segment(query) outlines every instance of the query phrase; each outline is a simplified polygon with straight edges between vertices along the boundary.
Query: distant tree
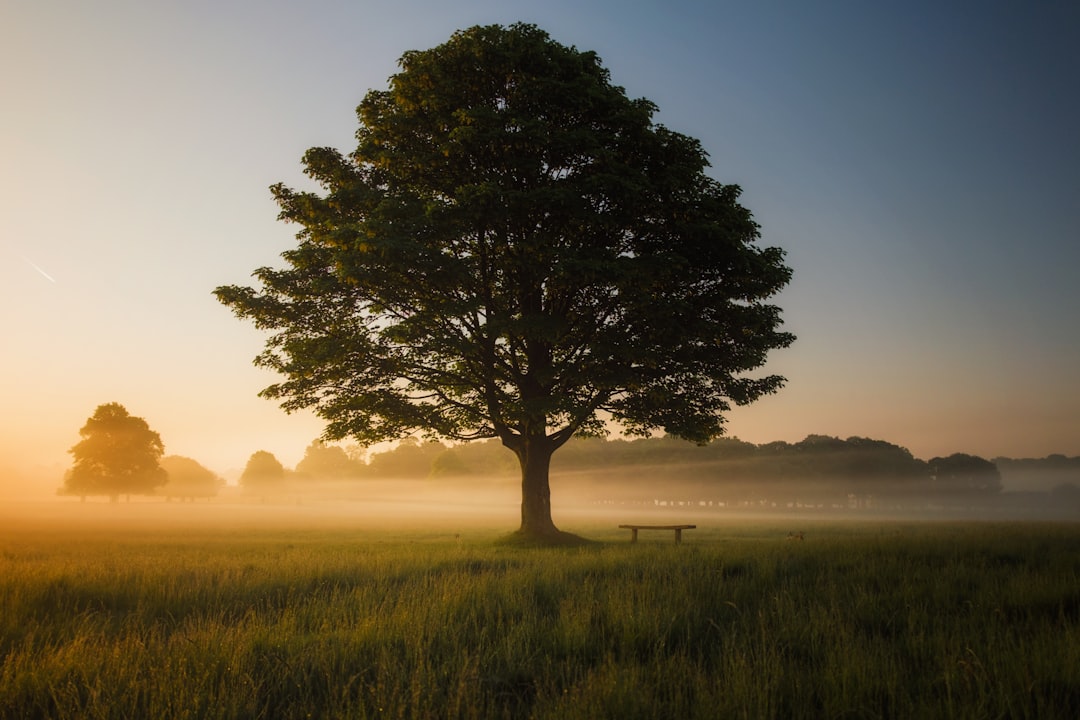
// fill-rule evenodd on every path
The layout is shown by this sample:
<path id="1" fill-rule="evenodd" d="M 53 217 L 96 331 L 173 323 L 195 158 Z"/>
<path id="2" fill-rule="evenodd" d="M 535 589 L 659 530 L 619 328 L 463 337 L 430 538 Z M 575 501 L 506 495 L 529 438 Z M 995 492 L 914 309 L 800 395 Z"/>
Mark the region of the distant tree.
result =
<path id="1" fill-rule="evenodd" d="M 161 458 L 160 465 L 167 472 L 168 480 L 160 492 L 168 497 L 193 498 L 207 498 L 216 496 L 223 481 L 220 477 L 191 458 L 174 455 Z"/>
<path id="2" fill-rule="evenodd" d="M 795 446 L 785 441 L 773 441 L 757 446 L 757 453 L 762 456 L 777 456 L 795 453 Z"/>
<path id="3" fill-rule="evenodd" d="M 453 455 L 441 461 L 442 455 L 436 457 L 433 461 L 432 472 L 436 475 L 446 475 L 460 473 L 490 477 L 495 476 L 509 476 L 520 469 L 515 459 L 498 440 L 490 439 L 461 444 L 447 449 L 443 455 Z"/>
<path id="4" fill-rule="evenodd" d="M 346 444 L 343 448 L 349 459 L 361 466 L 367 465 L 368 452 L 368 448 L 355 442 Z"/>
<path id="5" fill-rule="evenodd" d="M 159 461 L 165 449 L 158 432 L 152 431 L 144 419 L 132 416 L 120 403 L 107 403 L 99 406 L 79 432 L 82 440 L 68 451 L 74 456 L 74 464 L 65 477 L 62 493 L 81 496 L 107 495 L 115 502 L 120 495 L 141 494 L 152 494 L 156 488 L 166 482 L 167 476 Z"/>
<path id="6" fill-rule="evenodd" d="M 804 473 L 818 478 L 854 481 L 914 481 L 926 479 L 927 471 L 925 463 L 915 459 L 907 449 L 881 440 L 859 437 L 850 437 L 844 440 L 834 437 L 819 435 L 809 435 L 802 441 L 792 446 L 789 452 L 799 454 Z"/>
<path id="7" fill-rule="evenodd" d="M 401 440 L 394 449 L 373 455 L 369 467 L 371 474 L 379 477 L 426 478 L 433 474 L 435 459 L 448 449 L 441 443 L 432 441 L 422 442 L 412 436 Z"/>
<path id="8" fill-rule="evenodd" d="M 956 453 L 947 457 L 935 457 L 928 461 L 930 472 L 938 492 L 970 492 L 990 494 L 1000 492 L 1002 487 L 1000 471 L 994 463 L 981 457 L 960 453 Z"/>
<path id="9" fill-rule="evenodd" d="M 839 438 L 831 436 L 811 434 L 793 446 L 795 451 L 803 453 L 829 453 L 842 452 L 848 449 L 847 443 Z"/>
<path id="10" fill-rule="evenodd" d="M 259 450 L 251 455 L 240 478 L 240 484 L 245 490 L 257 492 L 264 492 L 281 488 L 284 483 L 286 472 L 283 466 L 271 452 Z"/>
<path id="11" fill-rule="evenodd" d="M 1053 454 L 1042 458 L 1029 458 L 1015 459 L 1003 457 L 994 458 L 994 462 L 1001 472 L 1003 484 L 1011 490 L 1042 491 L 1046 492 L 1060 485 L 1067 484 L 1080 484 L 1080 457 L 1067 457 L 1061 454 Z"/>
<path id="12" fill-rule="evenodd" d="M 430 476 L 435 477 L 458 476 L 470 474 L 470 469 L 462 453 L 459 448 L 448 448 L 438 454 L 432 459 L 430 469 Z"/>
<path id="13" fill-rule="evenodd" d="M 926 463 L 914 457 L 908 449 L 885 441 L 859 437 L 850 437 L 844 442 L 847 446 L 847 456 L 845 462 L 845 471 L 848 476 L 857 480 L 898 481 L 924 481 L 928 474 L 928 468 Z"/>
<path id="14" fill-rule="evenodd" d="M 314 479 L 337 479 L 354 478 L 360 475 L 365 469 L 364 464 L 350 458 L 345 449 L 335 445 L 328 445 L 320 440 L 315 440 L 307 447 L 303 459 L 296 465 L 296 473 Z"/>
<path id="15" fill-rule="evenodd" d="M 359 107 L 358 147 L 346 156 L 331 148 L 312 148 L 304 157 L 305 173 L 321 185 L 324 194 L 273 187 L 283 220 L 299 224 L 298 247 L 283 254 L 289 269 L 257 269 L 261 288 L 217 287 L 218 299 L 271 335 L 257 362 L 286 376 L 261 392 L 289 409 L 311 408 L 327 421 L 326 440 L 354 437 L 367 445 L 418 433 L 458 441 L 497 438 L 518 457 L 521 475 L 521 535 L 538 541 L 566 540 L 552 522 L 549 479 L 550 456 L 576 434 L 602 434 L 609 419 L 631 434 L 648 435 L 657 429 L 702 444 L 722 434 L 725 412 L 780 389 L 783 377 L 748 375 L 765 363 L 768 351 L 790 345 L 794 336 L 781 330 L 780 310 L 769 302 L 791 279 L 782 249 L 758 246 L 759 226 L 739 202 L 740 188 L 709 178 L 707 155 L 698 141 L 654 123 L 655 105 L 614 85 L 595 54 L 560 45 L 535 26 L 468 28 L 432 50 L 406 52 L 388 91 L 370 91 Z"/>
<path id="16" fill-rule="evenodd" d="M 744 441 L 737 438 L 718 438 L 709 444 L 710 456 L 720 459 L 732 459 L 752 457 L 757 453 L 757 447 L 752 443 Z"/>
<path id="17" fill-rule="evenodd" d="M 604 438 L 584 436 L 571 438 L 560 450 L 558 458 L 554 462 L 560 470 L 591 468 L 602 466 L 608 466 L 622 462 L 623 458 L 619 456 L 619 449 L 627 443 L 623 442 L 612 443 Z"/>

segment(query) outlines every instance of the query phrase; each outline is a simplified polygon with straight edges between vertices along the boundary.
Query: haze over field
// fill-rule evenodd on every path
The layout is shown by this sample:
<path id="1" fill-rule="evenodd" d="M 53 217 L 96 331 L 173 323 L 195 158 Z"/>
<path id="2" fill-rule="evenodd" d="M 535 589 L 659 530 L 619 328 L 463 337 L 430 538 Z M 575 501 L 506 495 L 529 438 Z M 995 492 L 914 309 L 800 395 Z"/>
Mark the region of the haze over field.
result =
<path id="1" fill-rule="evenodd" d="M 1080 457 L 1054 456 L 1037 460 L 985 459 L 961 454 L 924 460 L 891 443 L 867 439 L 811 436 L 800 442 L 759 445 L 724 438 L 704 447 L 671 438 L 624 440 L 573 439 L 552 459 L 553 516 L 571 525 L 616 525 L 627 522 L 700 522 L 703 527 L 751 521 L 793 522 L 974 519 L 989 520 L 1075 520 L 1080 517 Z M 509 528 L 518 514 L 521 482 L 514 459 L 496 439 L 454 447 L 436 443 L 405 442 L 391 450 L 360 456 L 356 449 L 313 443 L 295 468 L 285 468 L 267 452 L 254 453 L 236 484 L 229 485 L 193 460 L 175 456 L 161 458 L 168 479 L 142 488 L 108 491 L 65 484 L 60 503 L 51 492 L 25 492 L 10 481 L 0 487 L 0 526 L 8 526 L 5 516 L 26 518 L 22 525 L 57 523 L 66 527 L 114 523 L 143 527 L 343 527 L 456 534 Z M 119 504 L 133 509 L 102 509 Z"/>
<path id="2" fill-rule="evenodd" d="M 278 181 L 304 187 L 299 156 L 312 145 L 351 149 L 356 123 L 352 110 L 369 88 L 383 88 L 401 53 L 442 43 L 456 29 L 487 23 L 535 22 L 560 42 L 597 51 L 617 84 L 658 104 L 660 122 L 699 139 L 712 158 L 714 178 L 744 187 L 743 201 L 762 225 L 763 243 L 786 248 L 795 279 L 777 300 L 796 345 L 774 355 L 768 369 L 790 379 L 786 390 L 731 414 L 728 433 L 751 442 L 797 441 L 812 433 L 883 438 L 922 458 L 963 452 L 989 457 L 1080 456 L 1080 286 L 1075 282 L 1080 222 L 1080 97 L 1070 89 L 1080 71 L 1080 9 L 1070 4 L 979 3 L 963 10 L 920 1 L 885 9 L 854 2 L 749 4 L 655 3 L 629 10 L 623 3 L 401 2 L 370 10 L 370 4 L 306 3 L 151 4 L 129 1 L 30 3 L 18 0 L 0 9 L 0 68 L 5 98 L 0 117 L 0 364 L 0 474 L 41 479 L 40 488 L 55 489 L 83 422 L 99 403 L 120 402 L 160 432 L 168 453 L 189 456 L 222 474 L 242 467 L 252 452 L 265 448 L 293 468 L 322 424 L 308 414 L 289 416 L 255 394 L 275 378 L 249 364 L 265 338 L 233 318 L 209 293 L 217 285 L 248 282 L 248 274 L 294 244 L 293 228 L 279 223 L 267 186 Z"/>

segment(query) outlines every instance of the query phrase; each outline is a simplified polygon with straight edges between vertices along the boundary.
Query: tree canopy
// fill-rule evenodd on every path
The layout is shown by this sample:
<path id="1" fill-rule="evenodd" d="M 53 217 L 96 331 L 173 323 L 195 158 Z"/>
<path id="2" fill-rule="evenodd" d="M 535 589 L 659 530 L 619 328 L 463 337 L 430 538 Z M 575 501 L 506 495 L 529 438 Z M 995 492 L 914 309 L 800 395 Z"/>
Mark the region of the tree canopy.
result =
<path id="1" fill-rule="evenodd" d="M 367 469 L 364 464 L 349 457 L 348 453 L 341 447 L 327 444 L 320 440 L 315 440 L 306 448 L 304 456 L 295 468 L 296 473 L 311 479 L 339 479 L 355 477 L 363 473 Z"/>
<path id="2" fill-rule="evenodd" d="M 659 430 L 700 443 L 723 434 L 724 412 L 781 388 L 782 376 L 747 374 L 765 364 L 767 352 L 793 342 L 770 300 L 791 278 L 780 249 L 758 246 L 759 227 L 739 201 L 740 187 L 712 180 L 701 143 L 652 121 L 657 107 L 614 86 L 596 54 L 561 45 L 533 25 L 470 27 L 434 49 L 405 52 L 387 90 L 370 90 L 358 108 L 357 147 L 348 155 L 324 146 L 306 152 L 303 166 L 321 193 L 272 186 L 282 220 L 299 225 L 298 246 L 282 254 L 288 267 L 257 269 L 258 287 L 220 286 L 214 293 L 239 316 L 272 333 L 257 363 L 285 376 L 261 393 L 289 410 L 310 408 L 327 421 L 326 440 L 353 437 L 366 444 L 417 434 L 454 440 L 497 438 L 517 455 L 522 471 L 522 533 L 554 538 L 548 481 L 550 455 L 575 434 L 603 435 L 608 421 L 642 437 Z"/>
<path id="3" fill-rule="evenodd" d="M 962 453 L 955 453 L 947 457 L 935 457 L 928 461 L 932 473 L 936 482 L 942 486 L 959 490 L 975 490 L 986 493 L 995 493 L 1001 491 L 1001 474 L 996 464 L 983 458 Z"/>
<path id="4" fill-rule="evenodd" d="M 369 469 L 372 475 L 383 477 L 426 477 L 434 473 L 434 460 L 447 452 L 447 447 L 441 443 L 435 442 L 422 443 L 407 437 L 392 452 L 378 453 L 373 456 L 369 465 Z"/>
<path id="5" fill-rule="evenodd" d="M 192 499 L 197 498 L 209 498 L 217 495 L 220 487 L 224 484 L 224 480 L 192 458 L 175 455 L 171 455 L 161 458 L 160 465 L 166 471 L 168 479 L 161 492 L 169 498 L 176 497 Z"/>
<path id="6" fill-rule="evenodd" d="M 167 473 L 158 463 L 165 450 L 159 433 L 152 430 L 143 418 L 131 416 L 125 407 L 117 402 L 99 405 L 78 433 L 83 439 L 69 450 L 75 462 L 66 475 L 62 493 L 83 496 L 108 495 L 115 501 L 119 495 L 152 494 L 156 488 L 167 481 Z"/>
<path id="7" fill-rule="evenodd" d="M 284 483 L 286 472 L 284 467 L 276 457 L 268 451 L 260 450 L 251 455 L 240 477 L 240 484 L 245 490 L 260 491 L 280 488 Z"/>

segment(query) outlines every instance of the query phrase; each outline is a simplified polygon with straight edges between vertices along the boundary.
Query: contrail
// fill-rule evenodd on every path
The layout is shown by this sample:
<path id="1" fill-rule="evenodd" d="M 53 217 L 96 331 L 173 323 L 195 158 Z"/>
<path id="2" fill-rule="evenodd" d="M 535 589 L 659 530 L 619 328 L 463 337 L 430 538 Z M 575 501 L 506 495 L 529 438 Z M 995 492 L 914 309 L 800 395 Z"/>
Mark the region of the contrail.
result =
<path id="1" fill-rule="evenodd" d="M 55 283 L 56 280 L 35 263 L 28 258 L 24 255 L 21 255 L 22 259 L 32 267 L 44 277 L 51 282 Z"/>

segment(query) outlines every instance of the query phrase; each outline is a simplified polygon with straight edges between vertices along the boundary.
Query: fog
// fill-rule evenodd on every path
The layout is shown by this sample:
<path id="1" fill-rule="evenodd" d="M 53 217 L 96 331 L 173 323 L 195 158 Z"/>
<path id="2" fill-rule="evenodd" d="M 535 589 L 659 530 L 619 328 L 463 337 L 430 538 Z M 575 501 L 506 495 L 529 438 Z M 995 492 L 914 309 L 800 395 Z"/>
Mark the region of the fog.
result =
<path id="1" fill-rule="evenodd" d="M 425 479 L 367 479 L 360 481 L 307 480 L 264 492 L 251 492 L 234 485 L 222 486 L 214 497 L 181 499 L 158 495 L 123 495 L 114 503 L 106 496 L 77 497 L 56 495 L 60 480 L 5 477 L 0 487 L 0 526 L 9 529 L 36 527 L 52 522 L 71 528 L 78 527 L 89 529 L 170 527 L 191 529 L 222 530 L 261 527 L 385 529 L 404 533 L 419 531 L 444 531 L 450 535 L 472 528 L 513 531 L 519 522 L 520 487 L 513 478 L 456 479 L 436 482 Z"/>
<path id="2" fill-rule="evenodd" d="M 788 520 L 965 519 L 1080 520 L 1080 459 L 1054 455 L 1039 459 L 986 459 L 960 454 L 925 461 L 888 442 L 855 437 L 844 440 L 815 434 L 798 443 L 753 444 L 726 438 L 702 447 L 669 438 L 634 440 L 574 439 L 553 455 L 551 480 L 553 519 L 559 527 L 690 522 L 722 525 L 737 519 L 768 518 Z M 20 517 L 69 523 L 176 524 L 194 528 L 241 528 L 255 525 L 360 528 L 457 534 L 477 529 L 511 532 L 520 520 L 520 485 L 514 456 L 494 440 L 456 446 L 410 441 L 376 454 L 313 442 L 295 469 L 284 468 L 268 451 L 254 453 L 238 483 L 227 484 L 218 473 L 189 458 L 168 455 L 160 460 L 169 480 L 144 494 L 120 495 L 117 503 L 102 495 L 59 495 L 67 468 L 16 469 L 0 467 L 0 513 L 9 523 Z"/>
<path id="3" fill-rule="evenodd" d="M 219 488 L 215 497 L 182 500 L 159 495 L 122 497 L 115 503 L 104 497 L 56 496 L 59 479 L 5 476 L 0 495 L 0 524 L 9 532 L 34 529 L 98 532 L 176 530 L 188 535 L 216 535 L 272 528 L 295 531 L 344 530 L 382 534 L 389 540 L 415 536 L 451 540 L 470 534 L 497 535 L 515 531 L 520 517 L 520 486 L 512 474 L 484 477 L 324 479 L 304 478 L 261 493 L 230 485 Z M 662 524 L 690 522 L 704 528 L 753 521 L 787 524 L 797 531 L 801 523 L 838 522 L 989 520 L 1080 520 L 1080 502 L 1049 493 L 998 493 L 960 497 L 868 492 L 861 494 L 847 492 L 849 484 L 828 483 L 819 478 L 779 483 L 688 481 L 696 468 L 618 467 L 599 472 L 554 472 L 551 477 L 553 517 L 559 528 L 588 535 L 589 529 L 629 523 Z"/>

